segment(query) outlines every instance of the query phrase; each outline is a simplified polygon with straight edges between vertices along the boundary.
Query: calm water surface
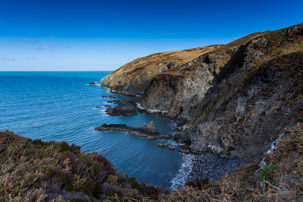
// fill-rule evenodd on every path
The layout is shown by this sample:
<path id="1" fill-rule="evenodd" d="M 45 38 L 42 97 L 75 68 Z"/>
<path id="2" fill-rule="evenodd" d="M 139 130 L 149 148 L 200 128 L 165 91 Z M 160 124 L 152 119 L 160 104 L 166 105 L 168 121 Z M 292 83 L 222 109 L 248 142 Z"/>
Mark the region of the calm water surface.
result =
<path id="1" fill-rule="evenodd" d="M 22 136 L 47 141 L 53 140 L 58 141 L 65 141 L 70 144 L 74 143 L 82 147 L 82 151 L 89 152 L 97 152 L 109 159 L 118 170 L 127 173 L 129 176 L 136 177 L 138 181 L 170 188 L 181 182 L 185 175 L 176 176 L 180 173 L 185 156 L 175 151 L 171 151 L 167 149 L 157 147 L 158 141 L 151 141 L 118 132 L 98 132 L 94 130 L 94 127 L 107 123 L 123 123 L 131 126 L 135 125 L 140 126 L 153 120 L 161 134 L 168 134 L 171 130 L 173 122 L 166 120 L 161 120 L 154 116 L 148 116 L 140 114 L 126 117 L 115 117 L 109 116 L 104 113 L 106 102 L 111 99 L 100 97 L 104 95 L 110 95 L 108 90 L 100 86 L 91 86 L 86 84 L 93 81 L 98 81 L 111 72 L 0 72 L 0 130 L 10 130 Z M 100 109 L 95 107 L 100 105 Z M 181 180 L 176 179 L 177 176 Z M 118 96 L 119 99 L 123 98 Z"/>

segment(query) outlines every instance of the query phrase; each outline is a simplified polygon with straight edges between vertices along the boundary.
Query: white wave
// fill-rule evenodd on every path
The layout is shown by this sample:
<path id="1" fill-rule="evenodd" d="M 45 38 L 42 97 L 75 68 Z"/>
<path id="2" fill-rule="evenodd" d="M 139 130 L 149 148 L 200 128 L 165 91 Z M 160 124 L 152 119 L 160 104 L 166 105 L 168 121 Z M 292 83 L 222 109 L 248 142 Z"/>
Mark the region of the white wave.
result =
<path id="1" fill-rule="evenodd" d="M 189 176 L 192 171 L 193 167 L 193 163 L 194 155 L 190 154 L 184 154 L 182 158 L 182 162 L 181 167 L 178 171 L 175 177 L 171 180 L 171 184 L 170 188 L 171 190 L 175 190 L 180 187 L 185 185 L 185 184 L 188 180 Z"/>
<path id="2" fill-rule="evenodd" d="M 155 109 L 151 109 L 145 108 L 140 105 L 141 104 L 137 102 L 136 104 L 137 108 L 142 109 L 140 110 L 145 110 L 149 113 L 161 113 L 164 114 L 169 112 L 167 110 L 163 111 Z"/>
<path id="3" fill-rule="evenodd" d="M 105 116 L 110 116 L 106 113 L 106 109 L 100 109 L 100 110 L 104 117 Z"/>
<path id="4" fill-rule="evenodd" d="M 276 145 L 284 138 L 285 134 L 286 133 L 281 133 L 277 139 L 273 141 L 269 149 L 265 152 L 263 157 L 260 163 L 259 162 L 259 167 L 258 171 L 262 169 L 266 166 L 266 160 L 267 156 L 268 156 L 276 149 Z"/>

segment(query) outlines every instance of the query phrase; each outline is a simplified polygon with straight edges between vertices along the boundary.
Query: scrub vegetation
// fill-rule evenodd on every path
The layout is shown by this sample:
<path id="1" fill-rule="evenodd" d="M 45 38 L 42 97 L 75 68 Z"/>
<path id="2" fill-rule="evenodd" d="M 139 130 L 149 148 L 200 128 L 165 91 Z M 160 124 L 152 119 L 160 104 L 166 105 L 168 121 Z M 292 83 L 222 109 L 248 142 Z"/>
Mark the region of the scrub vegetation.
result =
<path id="1" fill-rule="evenodd" d="M 273 151 L 262 160 L 267 164 L 261 168 L 260 163 L 262 159 L 260 158 L 224 176 L 218 181 L 211 181 L 207 179 L 198 179 L 194 181 L 189 181 L 185 186 L 170 193 L 166 190 L 136 182 L 136 178 L 131 178 L 116 171 L 108 160 L 102 156 L 95 153 L 84 153 L 80 151 L 80 147 L 74 145 L 70 146 L 64 142 L 46 142 L 20 137 L 9 131 L 0 132 L 0 201 L 96 201 L 214 201 L 303 201 L 303 124 L 299 123 L 286 132 L 283 139 L 278 143 Z"/>
<path id="2" fill-rule="evenodd" d="M 133 200 L 138 201 L 147 198 L 156 200 L 161 193 L 169 193 L 166 190 L 146 185 L 142 183 L 138 183 L 135 178 L 131 178 L 124 174 L 117 172 L 106 158 L 96 153 L 87 153 L 81 152 L 79 146 L 72 145 L 70 146 L 64 142 L 43 142 L 39 140 L 31 140 L 27 138 L 20 137 L 13 133 L 8 131 L 0 132 L 0 202 L 13 201 L 85 201 L 122 200 L 129 201 Z"/>

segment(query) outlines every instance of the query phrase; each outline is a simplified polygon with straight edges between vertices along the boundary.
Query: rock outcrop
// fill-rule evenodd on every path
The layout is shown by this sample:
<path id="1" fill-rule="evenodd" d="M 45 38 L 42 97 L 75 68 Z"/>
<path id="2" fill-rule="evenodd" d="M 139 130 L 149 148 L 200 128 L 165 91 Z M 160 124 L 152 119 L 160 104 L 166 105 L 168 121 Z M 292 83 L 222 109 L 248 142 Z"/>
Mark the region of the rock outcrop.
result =
<path id="1" fill-rule="evenodd" d="M 98 85 L 98 83 L 96 82 L 91 82 L 87 84 L 91 85 Z"/>
<path id="2" fill-rule="evenodd" d="M 145 124 L 144 123 L 142 127 L 136 126 L 134 126 L 130 127 L 125 124 L 104 124 L 101 126 L 95 128 L 95 130 L 100 131 L 115 131 L 128 133 L 128 134 L 136 136 L 141 137 L 152 140 L 153 139 L 166 139 L 173 138 L 170 136 L 163 136 L 157 131 L 153 122 L 148 122 L 150 123 Z"/>
<path id="3" fill-rule="evenodd" d="M 260 155 L 269 148 L 271 143 L 286 129 L 294 126 L 297 122 L 302 121 L 303 111 L 303 25 L 299 24 L 291 27 L 275 31 L 252 34 L 225 45 L 214 48 L 204 53 L 190 61 L 153 74 L 152 78 L 144 88 L 139 85 L 139 89 L 144 89 L 144 93 L 138 98 L 137 108 L 148 113 L 159 113 L 164 116 L 186 123 L 177 128 L 181 131 L 173 138 L 178 142 L 187 145 L 192 153 L 212 152 L 227 158 L 251 158 Z M 128 86 L 138 86 L 135 75 L 129 76 L 125 74 L 126 85 L 121 84 L 120 88 L 127 92 Z M 119 79 L 113 73 L 110 80 Z M 150 72 L 154 69 L 151 65 Z"/>
<path id="4" fill-rule="evenodd" d="M 114 116 L 126 116 L 135 115 L 137 114 L 135 105 L 129 101 L 125 100 L 124 100 L 117 103 L 118 105 L 117 107 L 113 108 L 106 109 L 106 113 L 109 115 Z"/>

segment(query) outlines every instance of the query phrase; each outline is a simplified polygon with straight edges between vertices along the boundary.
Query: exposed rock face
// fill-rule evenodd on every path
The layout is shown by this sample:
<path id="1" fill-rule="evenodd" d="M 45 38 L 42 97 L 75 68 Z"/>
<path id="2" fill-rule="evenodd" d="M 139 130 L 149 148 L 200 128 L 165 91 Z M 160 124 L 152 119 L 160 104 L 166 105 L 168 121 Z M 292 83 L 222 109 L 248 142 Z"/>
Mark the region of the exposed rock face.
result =
<path id="1" fill-rule="evenodd" d="M 106 109 L 106 113 L 109 115 L 114 116 L 124 116 L 135 115 L 137 114 L 136 109 L 136 108 L 133 103 L 132 103 L 128 101 L 124 100 L 122 101 L 117 103 L 118 105 L 117 107 L 113 108 Z"/>
<path id="2" fill-rule="evenodd" d="M 178 128 L 182 131 L 173 138 L 178 142 L 187 145 L 191 153 L 212 152 L 228 158 L 249 158 L 260 155 L 269 148 L 271 143 L 284 131 L 303 119 L 303 24 L 276 31 L 252 34 L 199 56 L 191 61 L 155 75 L 146 89 L 144 94 L 138 100 L 137 107 L 150 113 L 160 113 L 168 117 L 178 120 L 182 120 L 188 122 L 182 127 Z"/>
<path id="3" fill-rule="evenodd" d="M 230 158 L 245 157 L 251 157 L 255 155 L 259 155 L 269 148 L 270 143 L 274 141 L 285 129 L 291 127 L 298 122 L 302 120 L 303 104 L 303 52 L 293 47 L 292 52 L 283 54 L 267 59 L 266 54 L 273 52 L 271 44 L 275 43 L 271 37 L 265 35 L 246 44 L 242 47 L 243 53 L 239 50 L 235 55 L 243 56 L 243 60 L 237 58 L 226 66 L 222 71 L 215 81 L 215 85 L 209 92 L 206 99 L 204 99 L 193 113 L 193 120 L 189 121 L 188 125 L 194 126 L 195 131 L 189 135 L 191 142 L 191 151 L 197 153 L 205 151 L 211 151 Z M 293 32 L 288 38 L 295 38 L 297 43 L 302 43 L 303 39 L 301 35 L 297 35 Z M 283 39 L 277 43 L 283 43 L 286 36 L 282 36 L 284 32 L 279 32 Z M 256 63 L 266 58 L 266 60 L 256 64 Z"/>
<path id="4" fill-rule="evenodd" d="M 143 108 L 161 111 L 171 118 L 184 119 L 188 121 L 183 130 L 176 138 L 177 142 L 189 144 L 191 152 L 198 153 L 209 151 L 230 158 L 252 157 L 261 154 L 268 149 L 271 142 L 283 131 L 301 119 L 303 110 L 303 77 L 302 73 L 303 69 L 303 38 L 301 34 L 302 25 L 289 29 L 266 33 L 250 40 L 234 49 L 228 60 L 222 62 L 219 58 L 224 58 L 224 53 L 217 51 L 201 56 L 192 62 L 180 67 L 177 73 L 164 73 L 157 76 L 153 79 L 143 98 L 139 101 L 139 105 Z"/>
<path id="5" fill-rule="evenodd" d="M 206 47 L 190 49 L 181 51 L 173 51 L 153 54 L 145 57 L 139 58 L 121 67 L 117 70 L 112 73 L 101 80 L 101 85 L 111 88 L 111 92 L 127 95 L 143 95 L 145 90 L 154 76 L 167 70 L 171 70 L 175 68 L 192 60 L 202 54 L 211 51 L 221 46 L 218 45 Z"/>

